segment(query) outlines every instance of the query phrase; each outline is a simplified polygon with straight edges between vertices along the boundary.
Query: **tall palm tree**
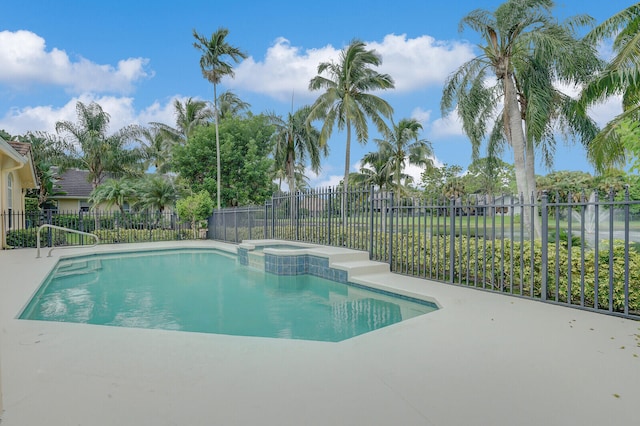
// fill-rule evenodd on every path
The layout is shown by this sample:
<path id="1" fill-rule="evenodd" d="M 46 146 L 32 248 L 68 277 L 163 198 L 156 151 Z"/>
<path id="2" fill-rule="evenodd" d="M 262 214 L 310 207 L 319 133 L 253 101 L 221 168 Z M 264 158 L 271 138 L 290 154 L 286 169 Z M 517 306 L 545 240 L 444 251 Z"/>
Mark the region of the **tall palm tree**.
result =
<path id="1" fill-rule="evenodd" d="M 391 76 L 379 73 L 372 68 L 380 65 L 382 61 L 381 56 L 373 50 L 367 50 L 364 42 L 355 40 L 340 52 L 339 62 L 321 62 L 317 69 L 318 75 L 311 80 L 309 86 L 310 91 L 325 90 L 314 103 L 307 119 L 307 124 L 317 120 L 323 121 L 319 142 L 322 146 L 329 140 L 335 124 L 341 130 L 346 130 L 345 166 L 343 185 L 345 193 L 348 189 L 350 161 L 351 135 L 353 126 L 358 142 L 365 144 L 368 140 L 368 118 L 372 121 L 379 131 L 383 132 L 387 127 L 383 119 L 391 119 L 394 110 L 386 101 L 369 92 L 394 88 L 394 82 Z M 343 196 L 343 215 L 345 208 Z"/>
<path id="2" fill-rule="evenodd" d="M 56 132 L 66 138 L 64 142 L 69 152 L 72 164 L 89 171 L 88 176 L 94 190 L 100 184 L 108 173 L 113 177 L 130 176 L 137 176 L 141 174 L 140 162 L 143 157 L 139 149 L 128 149 L 128 143 L 136 138 L 140 131 L 139 126 L 127 126 L 110 135 L 108 133 L 110 117 L 99 104 L 93 103 L 86 105 L 79 101 L 75 104 L 78 122 L 60 121 L 56 123 Z"/>
<path id="3" fill-rule="evenodd" d="M 224 59 L 227 57 L 237 63 L 241 59 L 245 59 L 246 55 L 237 48 L 227 43 L 225 39 L 229 32 L 227 28 L 220 28 L 208 39 L 193 29 L 193 35 L 195 38 L 194 47 L 202 52 L 200 63 L 201 70 L 204 77 L 213 84 L 214 94 L 214 120 L 216 132 L 216 150 L 217 172 L 217 205 L 218 211 L 221 207 L 221 179 L 220 148 L 218 128 L 219 115 L 217 101 L 217 86 L 225 76 L 234 77 L 233 67 Z"/>
<path id="4" fill-rule="evenodd" d="M 600 64 L 592 44 L 577 39 L 574 33 L 575 28 L 591 22 L 591 18 L 584 16 L 571 17 L 565 24 L 560 24 L 551 15 L 553 0 L 508 0 L 492 12 L 480 9 L 474 10 L 461 20 L 460 29 L 467 27 L 478 32 L 485 41 L 480 55 L 464 64 L 448 78 L 444 87 L 441 105 L 443 114 L 450 113 L 456 107 L 463 124 L 463 129 L 472 142 L 474 157 L 478 157 L 479 148 L 488 132 L 489 155 L 495 154 L 497 146 L 507 142 L 513 151 L 517 188 L 519 193 L 526 197 L 536 194 L 534 156 L 536 144 L 551 143 L 540 147 L 547 153 L 547 160 L 552 160 L 555 129 L 559 124 L 567 135 L 574 135 L 586 145 L 598 131 L 594 122 L 588 118 L 583 107 L 576 101 L 556 89 L 557 83 L 571 85 L 587 81 Z M 523 219 L 532 235 L 539 236 L 541 232 L 536 212 L 533 213 L 534 229 L 530 229 L 531 218 L 529 209 L 523 209 Z M 489 84 L 491 75 L 495 77 L 495 84 Z M 497 105 L 503 105 L 499 111 Z"/>
<path id="5" fill-rule="evenodd" d="M 597 171 L 603 172 L 607 168 L 625 165 L 625 146 L 620 134 L 622 128 L 640 119 L 640 30 L 640 3 L 636 3 L 617 13 L 600 24 L 585 37 L 595 43 L 613 38 L 613 46 L 614 56 L 601 73 L 595 74 L 595 78 L 583 90 L 582 99 L 587 105 L 599 102 L 613 95 L 623 95 L 623 112 L 608 123 L 602 131 L 592 140 L 590 154 Z"/>
<path id="6" fill-rule="evenodd" d="M 222 120 L 228 117 L 234 117 L 239 116 L 248 111 L 251 106 L 249 103 L 245 102 L 241 99 L 234 93 L 228 90 L 220 94 L 218 98 L 218 103 L 219 119 Z"/>
<path id="7" fill-rule="evenodd" d="M 174 100 L 175 128 L 164 123 L 154 122 L 150 123 L 151 126 L 157 127 L 161 130 L 165 137 L 172 139 L 176 143 L 185 143 L 189 137 L 197 127 L 209 124 L 210 120 L 213 119 L 213 111 L 208 107 L 207 102 L 199 100 L 190 97 L 183 102 L 178 99 Z"/>
<path id="8" fill-rule="evenodd" d="M 407 163 L 420 166 L 429 167 L 433 167 L 433 161 L 430 157 L 434 154 L 430 142 L 425 139 L 419 139 L 419 131 L 422 130 L 422 126 L 417 120 L 413 119 L 403 119 L 390 130 L 384 133 L 384 139 L 374 139 L 378 145 L 381 156 L 386 158 L 389 163 L 389 168 L 395 182 L 395 188 L 402 189 L 401 180 L 407 176 L 403 175 L 403 171 Z"/>
<path id="9" fill-rule="evenodd" d="M 272 136 L 274 143 L 274 156 L 277 166 L 283 169 L 291 194 L 296 192 L 296 185 L 295 172 L 298 165 L 304 166 L 309 159 L 312 172 L 319 173 L 321 156 L 328 154 L 327 144 L 321 146 L 319 142 L 319 132 L 315 127 L 305 124 L 311 108 L 305 105 L 294 113 L 289 113 L 286 120 L 274 114 L 269 114 L 269 120 L 275 129 Z"/>

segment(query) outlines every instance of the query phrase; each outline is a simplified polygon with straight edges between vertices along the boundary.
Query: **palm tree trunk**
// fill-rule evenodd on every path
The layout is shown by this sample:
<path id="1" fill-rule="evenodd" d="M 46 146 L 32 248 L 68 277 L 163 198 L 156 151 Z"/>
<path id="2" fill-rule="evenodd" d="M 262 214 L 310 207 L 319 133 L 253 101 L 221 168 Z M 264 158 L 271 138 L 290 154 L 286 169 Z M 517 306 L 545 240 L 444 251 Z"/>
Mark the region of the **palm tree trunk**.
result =
<path id="1" fill-rule="evenodd" d="M 528 183 L 528 188 L 530 192 L 529 197 L 533 197 L 533 202 L 535 203 L 537 199 L 537 191 L 535 177 L 535 157 L 533 143 L 528 143 L 526 146 L 526 157 L 525 161 L 527 181 Z M 533 210 L 533 215 L 534 229 L 533 236 L 537 239 L 541 238 L 542 228 L 541 220 L 538 213 L 538 208 L 536 203 Z"/>
<path id="2" fill-rule="evenodd" d="M 529 188 L 526 171 L 525 150 L 525 137 L 516 92 L 515 85 L 511 77 L 507 75 L 503 79 L 505 99 L 504 114 L 504 118 L 505 132 L 514 152 L 514 165 L 516 177 L 516 183 L 518 192 L 524 197 L 526 203 L 531 195 Z M 523 205 L 521 209 L 522 213 L 522 220 L 526 228 L 532 236 L 530 222 L 530 211 Z"/>
<path id="3" fill-rule="evenodd" d="M 347 135 L 346 140 L 345 168 L 343 184 L 342 205 L 341 210 L 343 226 L 347 226 L 347 195 L 349 179 L 350 161 L 350 153 L 351 131 L 351 125 L 350 120 L 347 119 L 346 124 Z"/>
<path id="4" fill-rule="evenodd" d="M 217 98 L 217 94 L 216 83 L 213 84 L 214 90 L 214 120 L 215 124 L 216 144 L 216 150 L 217 184 L 217 209 L 220 210 L 221 208 L 221 162 L 220 147 L 219 136 L 218 115 Z"/>

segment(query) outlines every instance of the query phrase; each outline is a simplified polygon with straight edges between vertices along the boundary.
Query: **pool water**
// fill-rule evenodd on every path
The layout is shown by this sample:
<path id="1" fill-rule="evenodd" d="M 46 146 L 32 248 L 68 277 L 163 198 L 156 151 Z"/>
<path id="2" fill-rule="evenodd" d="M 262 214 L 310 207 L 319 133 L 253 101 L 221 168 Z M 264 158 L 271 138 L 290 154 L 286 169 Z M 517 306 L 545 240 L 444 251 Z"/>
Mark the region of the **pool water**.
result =
<path id="1" fill-rule="evenodd" d="M 93 255 L 60 260 L 23 312 L 20 319 L 55 321 L 223 334 L 337 342 L 435 310 L 436 306 L 431 303 L 405 299 L 308 275 L 283 276 L 266 273 L 239 264 L 236 257 L 214 250 L 183 250 Z"/>

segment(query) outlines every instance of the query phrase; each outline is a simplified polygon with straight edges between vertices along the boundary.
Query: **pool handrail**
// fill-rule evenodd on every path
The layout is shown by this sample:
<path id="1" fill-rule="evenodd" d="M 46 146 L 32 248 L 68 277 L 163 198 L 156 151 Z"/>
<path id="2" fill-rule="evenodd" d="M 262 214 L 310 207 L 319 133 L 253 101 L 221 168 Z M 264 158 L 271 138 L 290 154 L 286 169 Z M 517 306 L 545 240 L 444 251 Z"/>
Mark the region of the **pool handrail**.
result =
<path id="1" fill-rule="evenodd" d="M 94 234 L 76 230 L 55 225 L 48 224 L 44 224 L 38 227 L 37 236 L 37 254 L 36 258 L 40 258 L 40 251 L 41 243 L 40 234 L 41 230 L 45 228 L 49 228 L 56 229 L 78 234 L 83 235 L 89 236 L 95 238 L 95 243 L 92 245 L 86 245 L 62 246 L 57 248 L 61 249 L 79 247 L 85 247 L 89 248 L 97 246 L 99 244 L 99 240 L 98 236 Z M 48 253 L 47 257 L 51 257 L 51 253 L 55 247 L 51 247 Z"/>

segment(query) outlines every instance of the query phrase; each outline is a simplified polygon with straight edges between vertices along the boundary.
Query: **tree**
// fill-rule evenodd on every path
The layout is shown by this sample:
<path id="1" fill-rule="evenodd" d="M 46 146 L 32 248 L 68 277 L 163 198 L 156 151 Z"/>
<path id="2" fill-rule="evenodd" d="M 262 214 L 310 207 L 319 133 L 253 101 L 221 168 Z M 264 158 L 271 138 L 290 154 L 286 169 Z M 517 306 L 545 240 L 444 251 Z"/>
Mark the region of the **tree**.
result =
<path id="1" fill-rule="evenodd" d="M 490 156 L 494 155 L 505 140 L 513 151 L 517 189 L 521 195 L 536 194 L 534 153 L 537 143 L 544 154 L 548 164 L 553 158 L 556 127 L 560 126 L 566 136 L 576 136 L 586 145 L 597 132 L 594 122 L 588 118 L 582 105 L 556 88 L 560 85 L 572 85 L 587 81 L 601 64 L 591 43 L 576 39 L 573 29 L 592 21 L 588 16 L 577 16 L 560 25 L 551 15 L 553 0 L 508 0 L 492 12 L 479 9 L 473 11 L 462 19 L 460 29 L 468 27 L 480 33 L 484 41 L 481 55 L 465 63 L 446 80 L 441 105 L 444 115 L 456 107 L 465 131 L 472 143 L 475 159 L 485 136 L 489 133 L 488 148 Z M 530 231 L 532 235 L 540 236 L 539 216 L 534 212 L 536 224 Z M 529 209 L 524 209 L 524 223 L 530 224 Z M 487 84 L 491 74 L 496 77 L 495 84 Z M 500 112 L 496 107 L 501 102 L 503 106 Z"/>
<path id="2" fill-rule="evenodd" d="M 30 143 L 34 163 L 39 184 L 38 188 L 34 190 L 29 190 L 29 195 L 37 197 L 39 209 L 48 207 L 49 197 L 57 195 L 63 195 L 59 187 L 56 183 L 55 173 L 53 167 L 57 166 L 59 170 L 61 165 L 67 164 L 69 162 L 62 143 L 49 135 L 45 133 L 36 132 L 17 137 L 20 142 Z"/>
<path id="3" fill-rule="evenodd" d="M 426 169 L 421 175 L 422 183 L 425 188 L 424 193 L 425 197 L 430 199 L 444 197 L 448 198 L 461 196 L 464 192 L 464 188 L 461 176 L 462 171 L 462 167 L 458 165 L 453 165 L 443 164 L 443 167 L 435 167 Z"/>
<path id="4" fill-rule="evenodd" d="M 465 189 L 467 193 L 482 194 L 491 196 L 496 194 L 505 193 L 514 194 L 516 190 L 515 185 L 515 174 L 513 165 L 507 163 L 496 157 L 486 157 L 474 160 L 469 166 L 466 173 L 462 177 Z"/>
<path id="5" fill-rule="evenodd" d="M 218 103 L 219 119 L 222 120 L 228 117 L 238 117 L 249 111 L 250 104 L 241 100 L 236 94 L 230 91 L 224 91 L 218 98 Z"/>
<path id="6" fill-rule="evenodd" d="M 142 129 L 137 140 L 141 143 L 145 161 L 145 169 L 151 166 L 155 167 L 155 172 L 159 174 L 164 174 L 171 170 L 171 158 L 173 147 L 175 143 L 175 139 L 162 128 L 157 125 L 151 125 L 151 127 Z"/>
<path id="7" fill-rule="evenodd" d="M 225 159 L 220 173 L 226 177 L 220 189 L 222 206 L 230 206 L 257 204 L 263 204 L 276 188 L 272 178 L 273 159 L 269 157 L 273 150 L 272 136 L 273 128 L 265 115 L 259 115 L 246 118 L 229 118 L 221 121 L 219 133 L 221 154 Z M 213 127 L 202 127 L 197 130 L 185 146 L 177 146 L 174 152 L 174 161 L 175 169 L 195 193 L 205 189 L 214 197 L 217 190 L 216 147 Z"/>
<path id="8" fill-rule="evenodd" d="M 377 187 L 380 191 L 393 189 L 394 183 L 392 174 L 390 171 L 391 165 L 387 158 L 379 152 L 369 152 L 362 157 L 362 164 L 359 173 L 352 174 L 351 178 L 353 182 L 360 185 Z"/>
<path id="9" fill-rule="evenodd" d="M 407 163 L 420 166 L 433 167 L 433 161 L 429 158 L 433 153 L 430 142 L 425 139 L 418 139 L 419 131 L 422 130 L 422 125 L 415 119 L 402 119 L 399 123 L 394 125 L 392 130 L 384 132 L 384 139 L 374 139 L 378 145 L 380 154 L 384 158 L 386 158 L 389 164 L 389 170 L 392 174 L 397 191 L 403 188 L 401 184 L 402 179 L 406 179 L 407 175 L 402 173 Z"/>
<path id="10" fill-rule="evenodd" d="M 158 211 L 162 214 L 166 208 L 174 205 L 180 194 L 180 192 L 173 179 L 168 176 L 149 176 L 139 182 L 138 186 L 139 198 L 136 207 L 153 211 Z"/>
<path id="11" fill-rule="evenodd" d="M 70 164 L 78 166 L 89 171 L 88 175 L 94 190 L 100 184 L 108 172 L 112 177 L 131 176 L 141 175 L 141 165 L 142 153 L 137 149 L 127 149 L 127 144 L 136 138 L 140 130 L 137 126 L 128 126 L 119 130 L 113 134 L 107 135 L 110 117 L 99 104 L 93 103 L 86 105 L 78 100 L 76 107 L 78 123 L 67 121 L 60 121 L 56 123 L 56 132 L 64 137 L 65 146 L 70 154 Z"/>
<path id="12" fill-rule="evenodd" d="M 136 193 L 136 188 L 129 179 L 107 179 L 91 192 L 89 200 L 93 205 L 93 207 L 103 204 L 109 208 L 115 205 L 119 210 L 121 214 L 124 214 L 124 205 L 130 202 Z"/>
<path id="13" fill-rule="evenodd" d="M 297 188 L 295 176 L 296 168 L 300 165 L 304 166 L 308 159 L 313 172 L 318 173 L 320 168 L 320 159 L 322 155 L 326 156 L 328 153 L 327 144 L 320 146 L 318 130 L 312 126 L 305 124 L 311 107 L 306 106 L 299 109 L 294 113 L 289 113 L 286 120 L 274 114 L 268 116 L 271 123 L 274 127 L 273 139 L 274 147 L 274 157 L 277 167 L 283 170 L 291 193 L 295 193 Z"/>
<path id="14" fill-rule="evenodd" d="M 207 218 L 212 214 L 214 205 L 209 193 L 205 189 L 199 192 L 177 201 L 176 205 L 176 209 L 179 217 L 190 221 L 195 238 L 197 238 L 197 223 Z"/>
<path id="15" fill-rule="evenodd" d="M 593 79 L 583 90 L 582 99 L 585 104 L 590 105 L 604 100 L 613 95 L 622 95 L 623 101 L 623 112 L 608 123 L 602 131 L 591 141 L 589 153 L 597 171 L 601 172 L 608 168 L 618 166 L 626 166 L 625 151 L 628 147 L 627 143 L 636 139 L 624 139 L 630 129 L 637 128 L 640 117 L 640 71 L 638 67 L 640 60 L 640 3 L 636 3 L 619 12 L 603 22 L 595 28 L 586 36 L 587 40 L 596 43 L 613 38 L 613 49 L 614 55 L 602 72 L 595 74 Z"/>
<path id="16" fill-rule="evenodd" d="M 350 161 L 351 135 L 353 126 L 358 142 L 365 144 L 368 140 L 368 127 L 367 118 L 371 119 L 380 132 L 384 132 L 387 128 L 383 118 L 392 119 L 393 108 L 384 100 L 369 92 L 394 88 L 393 78 L 386 74 L 380 74 L 372 68 L 381 65 L 382 57 L 373 50 L 367 50 L 364 42 L 355 39 L 349 46 L 342 50 L 338 62 L 321 62 L 317 69 L 318 75 L 311 80 L 309 86 L 310 91 L 325 90 L 314 103 L 307 119 L 307 124 L 317 120 L 323 121 L 319 142 L 322 146 L 329 140 L 335 124 L 341 131 L 346 129 L 345 167 L 343 184 L 345 193 L 348 189 Z M 343 197 L 343 213 L 344 215 L 346 198 Z"/>
<path id="17" fill-rule="evenodd" d="M 218 174 L 216 179 L 218 187 L 216 192 L 217 196 L 217 209 L 221 208 L 220 190 L 221 180 L 221 175 L 219 131 L 219 114 L 217 102 L 217 84 L 219 84 L 224 76 L 234 77 L 233 67 L 224 60 L 227 56 L 236 63 L 243 59 L 247 56 L 237 48 L 227 43 L 225 39 L 229 32 L 227 28 L 219 28 L 209 39 L 199 34 L 193 29 L 193 35 L 195 38 L 194 47 L 201 51 L 200 65 L 203 76 L 213 84 L 214 94 L 214 120 L 216 132 L 216 152 L 217 158 L 216 167 Z"/>

